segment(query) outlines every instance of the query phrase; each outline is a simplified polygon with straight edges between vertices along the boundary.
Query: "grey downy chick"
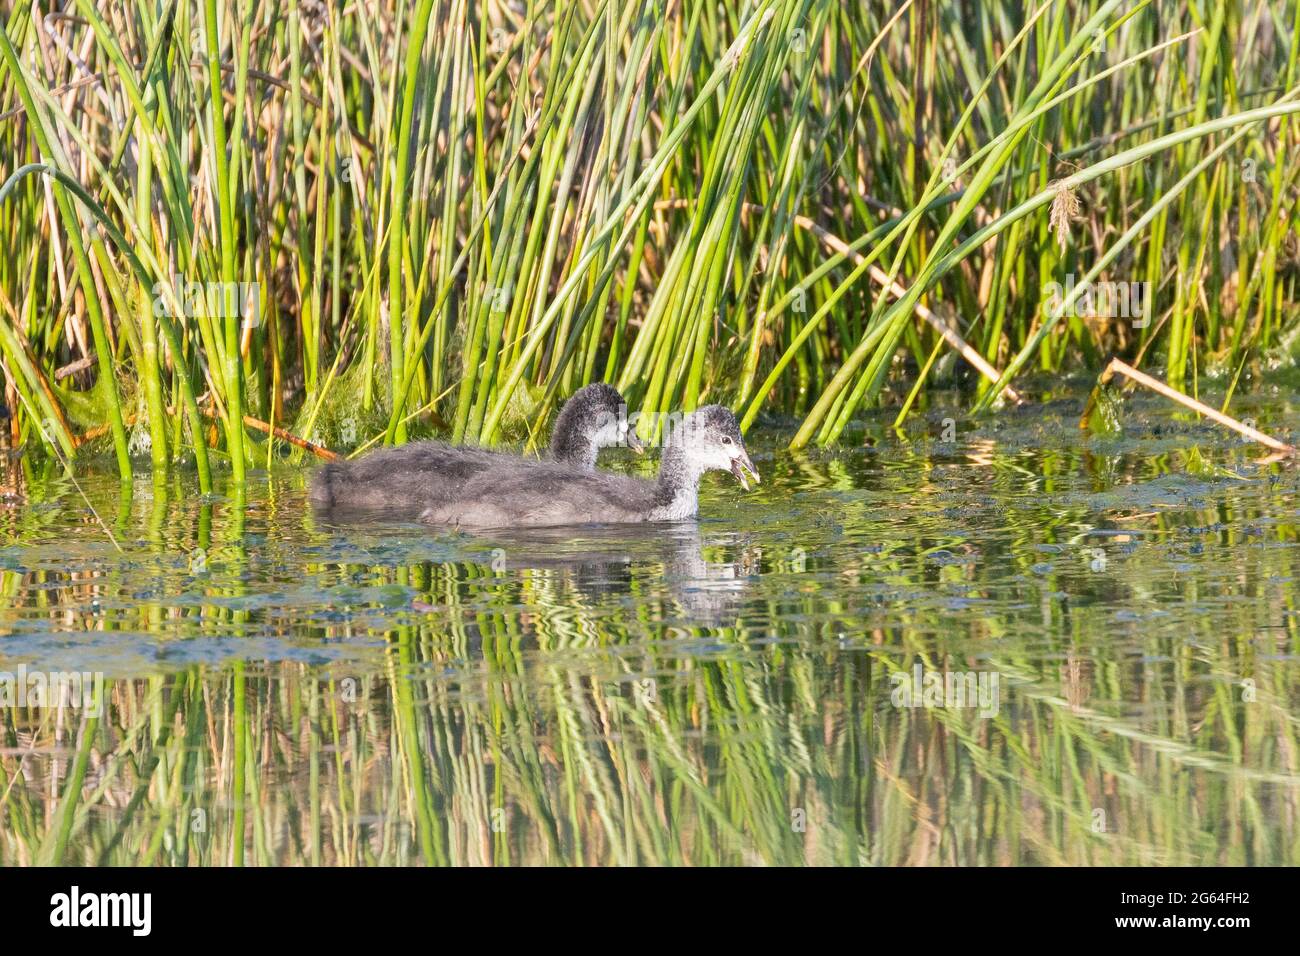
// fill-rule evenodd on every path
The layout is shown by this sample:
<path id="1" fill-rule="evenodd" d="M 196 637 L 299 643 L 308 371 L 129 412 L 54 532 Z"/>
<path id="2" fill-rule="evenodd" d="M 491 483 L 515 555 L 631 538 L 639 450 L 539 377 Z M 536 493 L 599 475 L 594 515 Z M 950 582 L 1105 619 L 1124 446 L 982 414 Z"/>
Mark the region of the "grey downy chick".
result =
<path id="1" fill-rule="evenodd" d="M 348 510 L 421 510 L 452 501 L 475 477 L 506 476 L 518 469 L 536 467 L 540 462 L 508 453 L 431 441 L 422 441 L 377 450 L 354 461 L 329 463 L 315 473 L 310 483 L 309 500 L 318 508 Z M 552 462 L 579 469 L 594 469 L 600 448 L 628 445 L 639 452 L 643 447 L 627 426 L 624 400 L 618 391 L 605 383 L 594 383 L 576 392 L 565 404 L 555 422 L 549 454 Z"/>
<path id="2" fill-rule="evenodd" d="M 733 413 L 715 404 L 693 411 L 668 435 L 657 479 L 649 480 L 584 470 L 557 463 L 542 463 L 500 474 L 485 472 L 469 481 L 455 500 L 430 507 L 420 516 L 424 522 L 468 528 L 511 528 L 590 524 L 676 521 L 692 519 L 698 514 L 698 488 L 701 477 L 709 470 L 729 471 L 748 489 L 748 478 L 759 481 Z"/>

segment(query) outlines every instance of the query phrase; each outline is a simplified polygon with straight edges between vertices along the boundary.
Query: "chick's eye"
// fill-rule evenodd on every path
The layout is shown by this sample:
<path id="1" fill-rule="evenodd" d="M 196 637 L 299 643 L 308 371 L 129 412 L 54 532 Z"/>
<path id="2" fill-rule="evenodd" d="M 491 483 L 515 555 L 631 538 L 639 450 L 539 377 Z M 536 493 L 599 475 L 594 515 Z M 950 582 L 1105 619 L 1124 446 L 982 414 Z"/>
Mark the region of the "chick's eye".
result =
<path id="1" fill-rule="evenodd" d="M 728 436 L 724 436 L 722 440 L 724 444 L 732 444 L 732 439 Z"/>

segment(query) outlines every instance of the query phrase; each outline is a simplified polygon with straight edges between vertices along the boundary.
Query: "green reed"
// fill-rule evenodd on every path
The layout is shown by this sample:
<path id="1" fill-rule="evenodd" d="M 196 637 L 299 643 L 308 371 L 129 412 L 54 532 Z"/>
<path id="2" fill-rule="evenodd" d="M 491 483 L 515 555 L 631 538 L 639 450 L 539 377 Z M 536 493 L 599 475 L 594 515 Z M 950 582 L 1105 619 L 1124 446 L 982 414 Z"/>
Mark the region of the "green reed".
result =
<path id="1" fill-rule="evenodd" d="M 793 565 L 780 522 L 754 541 L 726 534 L 703 545 L 705 561 L 751 568 L 750 590 L 712 619 L 664 583 L 672 569 L 655 559 L 639 562 L 617 594 L 583 585 L 581 566 L 494 571 L 469 559 L 404 561 L 387 550 L 338 561 L 319 548 L 339 535 L 282 506 L 301 492 L 302 474 L 286 471 L 247 508 L 196 497 L 178 476 L 141 497 L 104 484 L 90 490 L 137 550 L 121 565 L 54 566 L 39 558 L 87 516 L 55 470 L 27 487 L 46 507 L 7 512 L 0 628 L 30 634 L 34 623 L 125 641 L 146 633 L 162 654 L 145 677 L 109 677 L 101 716 L 17 704 L 0 708 L 0 865 L 459 864 L 1295 865 L 1300 859 L 1296 710 L 1300 612 L 1293 592 L 1296 478 L 1208 481 L 1240 454 L 1192 447 L 1151 454 L 1104 442 L 1014 445 L 944 481 L 933 477 L 949 463 L 921 433 L 863 481 L 861 459 L 783 455 L 766 487 L 797 485 L 854 535 L 819 529 L 811 504 L 792 533 L 808 552 Z M 914 668 L 995 671 L 1003 680 L 999 713 L 894 707 L 891 679 Z M 245 545 L 251 529 L 271 548 L 294 528 L 292 578 L 310 581 L 312 601 L 296 600 L 291 621 L 242 599 L 284 587 L 286 562 Z M 242 645 L 268 632 L 301 648 L 349 647 L 337 664 L 265 660 Z M 195 640 L 221 642 L 230 661 L 181 665 L 166 656 Z M 1200 604 L 1212 609 L 1163 624 L 1157 613 Z M 944 509 L 987 507 L 997 511 L 955 520 Z M 975 561 L 949 561 L 971 541 L 984 550 Z M 1109 555 L 1105 574 L 1087 566 L 1096 548 Z M 198 548 L 208 567 L 183 567 Z M 1190 475 L 1207 481 L 1183 500 Z M 979 440 L 963 443 L 963 456 L 979 456 Z M 975 602 L 962 613 L 947 598 Z"/>
<path id="2" fill-rule="evenodd" d="M 711 632 L 731 649 L 726 658 L 691 662 L 652 642 L 635 650 L 579 614 L 536 635 L 545 655 L 521 654 L 517 616 L 503 613 L 393 635 L 386 665 L 356 678 L 356 694 L 341 694 L 338 681 L 298 664 L 259 665 L 256 674 L 194 666 L 159 679 L 110 681 L 106 716 L 83 721 L 71 761 L 36 713 L 5 711 L 7 749 L 0 761 L 0 861 L 115 864 L 628 864 L 1000 864 L 1111 865 L 1296 863 L 1294 731 L 1289 715 L 1295 674 L 1278 661 L 1255 661 L 1259 699 L 1243 708 L 1234 686 L 1249 639 L 1229 639 L 1130 672 L 1122 654 L 1109 655 L 1080 629 L 1075 649 L 1064 633 L 1059 664 L 1019 659 L 1015 650 L 984 660 L 1004 676 L 1004 713 L 985 721 L 966 711 L 902 711 L 888 705 L 892 673 L 970 666 L 964 651 L 924 646 L 941 619 L 921 615 L 916 630 L 888 630 L 889 648 L 840 647 L 832 626 L 798 644 L 750 645 L 760 635 L 732 627 Z M 450 680 L 419 676 L 463 662 L 469 633 L 487 627 L 478 674 Z M 1150 686 L 1158 718 L 1126 715 L 1088 701 L 1128 697 L 1138 683 Z M 573 602 L 562 582 L 536 575 L 531 596 Z M 426 582 L 435 591 L 471 571 L 447 565 Z M 1152 658 L 1166 657 L 1175 646 L 1164 637 L 1145 648 Z M 624 650 L 600 655 L 591 628 Z M 87 752 L 96 754 L 97 773 L 85 776 Z M 656 674 L 654 692 L 642 690 L 646 673 Z M 597 668 L 573 667 L 574 654 Z"/>
<path id="3" fill-rule="evenodd" d="M 963 379 L 939 326 L 960 335 L 1002 378 L 972 381 L 969 407 L 985 410 L 1024 372 L 1064 373 L 1120 353 L 1192 393 L 1206 376 L 1235 381 L 1290 358 L 1300 336 L 1294 299 L 1300 5 L 1176 0 L 1048 0 L 1042 3 L 847 5 L 820 0 L 756 0 L 723 8 L 696 0 L 531 0 L 524 6 L 454 0 L 367 4 L 146 0 L 110 5 L 68 0 L 37 21 L 19 4 L 0 27 L 0 229 L 8 250 L 0 266 L 0 354 L 17 438 L 63 457 L 110 441 L 123 477 L 148 448 L 153 471 L 194 459 L 208 488 L 211 455 L 235 476 L 292 450 L 268 434 L 272 425 L 345 450 L 430 432 L 481 444 L 537 433 L 560 398 L 594 378 L 615 382 L 635 408 L 667 412 L 718 400 L 739 408 L 747 425 L 765 412 L 800 420 L 792 445 L 835 442 L 863 408 L 902 402 L 903 415 L 927 407 L 929 389 Z M 1071 277 L 1150 289 L 1141 317 L 1048 302 L 1047 287 Z"/>

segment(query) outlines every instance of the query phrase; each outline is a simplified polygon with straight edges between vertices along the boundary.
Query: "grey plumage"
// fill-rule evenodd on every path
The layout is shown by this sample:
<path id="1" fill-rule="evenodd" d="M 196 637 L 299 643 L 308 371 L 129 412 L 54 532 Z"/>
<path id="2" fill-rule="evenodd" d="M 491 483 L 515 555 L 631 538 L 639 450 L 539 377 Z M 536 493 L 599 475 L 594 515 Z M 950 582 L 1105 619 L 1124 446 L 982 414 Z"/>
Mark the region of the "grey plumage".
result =
<path id="1" fill-rule="evenodd" d="M 329 463 L 317 471 L 310 482 L 309 499 L 317 508 L 349 510 L 419 511 L 451 502 L 473 479 L 499 480 L 543 463 L 502 452 L 429 440 L 374 451 L 354 461 Z M 566 402 L 552 430 L 552 454 L 557 462 L 578 469 L 594 468 L 599 449 L 627 441 L 623 398 L 615 388 L 599 382 L 578 391 Z"/>
<path id="2" fill-rule="evenodd" d="M 576 392 L 563 406 L 553 427 L 549 456 L 551 460 L 588 469 L 594 469 L 599 449 L 621 444 L 628 439 L 624 399 L 616 389 L 606 383 L 593 383 Z M 639 448 L 639 444 L 632 435 L 633 446 Z"/>
<path id="3" fill-rule="evenodd" d="M 506 467 L 511 457 L 483 449 L 451 446 L 441 442 L 423 441 L 375 451 L 355 461 L 330 463 L 318 470 L 311 480 L 309 498 L 314 505 L 325 508 L 382 509 L 419 509 L 447 500 L 473 477 L 490 469 Z"/>
<path id="4" fill-rule="evenodd" d="M 693 518 L 698 510 L 698 482 L 707 470 L 729 470 L 747 486 L 745 476 L 758 477 L 750 461 L 734 415 L 722 406 L 706 406 L 687 416 L 668 438 L 657 479 L 647 480 L 584 470 L 558 463 L 540 463 L 521 469 L 485 472 L 469 480 L 455 499 L 429 507 L 420 518 L 429 523 L 471 528 L 537 527 L 561 525 L 669 521 Z"/>

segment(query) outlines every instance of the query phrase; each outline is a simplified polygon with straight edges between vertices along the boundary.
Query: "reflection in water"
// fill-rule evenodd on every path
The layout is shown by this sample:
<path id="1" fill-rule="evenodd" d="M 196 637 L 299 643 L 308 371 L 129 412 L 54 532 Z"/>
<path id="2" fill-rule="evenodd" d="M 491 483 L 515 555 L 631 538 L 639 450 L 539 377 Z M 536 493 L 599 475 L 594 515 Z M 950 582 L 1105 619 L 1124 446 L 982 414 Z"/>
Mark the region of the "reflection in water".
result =
<path id="1" fill-rule="evenodd" d="M 1071 428 L 1077 402 L 989 420 L 951 444 L 874 432 L 876 448 L 787 455 L 776 437 L 753 442 L 765 485 L 742 496 L 723 477 L 705 482 L 701 524 L 642 529 L 553 529 L 468 536 L 399 521 L 354 523 L 314 514 L 305 506 L 303 470 L 286 468 L 250 486 L 246 500 L 196 497 L 187 477 L 119 492 L 115 479 L 81 482 L 116 547 L 75 489 L 55 472 L 5 476 L 23 499 L 0 501 L 0 670 L 104 672 L 103 712 L 0 700 L 0 865 L 46 862 L 139 864 L 456 863 L 1296 864 L 1300 650 L 1295 601 L 1297 474 L 1280 466 L 1253 468 L 1256 452 L 1188 421 L 1130 415 L 1130 438 L 1085 441 Z M 997 674 L 1000 699 L 991 717 L 955 696 L 964 679 Z M 916 677 L 916 701 L 900 707 L 894 693 Z"/>

